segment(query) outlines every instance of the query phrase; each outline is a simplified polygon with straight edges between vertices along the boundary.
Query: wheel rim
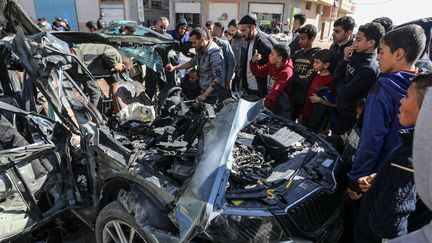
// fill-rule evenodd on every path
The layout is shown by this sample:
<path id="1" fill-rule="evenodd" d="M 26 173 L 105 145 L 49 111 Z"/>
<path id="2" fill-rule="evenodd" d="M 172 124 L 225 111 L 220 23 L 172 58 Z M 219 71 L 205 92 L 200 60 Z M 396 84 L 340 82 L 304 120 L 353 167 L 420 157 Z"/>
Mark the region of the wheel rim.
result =
<path id="1" fill-rule="evenodd" d="M 128 224 L 120 220 L 111 220 L 106 223 L 103 229 L 102 234 L 102 242 L 105 243 L 143 243 L 147 242 L 141 234 Z"/>

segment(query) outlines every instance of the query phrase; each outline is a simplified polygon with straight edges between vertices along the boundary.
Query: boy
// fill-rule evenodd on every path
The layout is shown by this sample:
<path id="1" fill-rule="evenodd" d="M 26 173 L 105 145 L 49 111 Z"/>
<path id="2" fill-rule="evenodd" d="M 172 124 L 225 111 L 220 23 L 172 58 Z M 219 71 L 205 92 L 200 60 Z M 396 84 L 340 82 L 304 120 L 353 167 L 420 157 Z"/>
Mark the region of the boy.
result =
<path id="1" fill-rule="evenodd" d="M 335 59 L 334 62 L 336 64 L 343 59 L 344 53 L 345 48 L 351 46 L 353 42 L 353 33 L 355 25 L 355 22 L 353 18 L 349 16 L 343 16 L 335 21 L 333 25 L 333 32 L 332 34 L 333 42 L 329 49 L 333 54 Z M 334 67 L 330 71 L 333 75 L 335 67 Z"/>
<path id="2" fill-rule="evenodd" d="M 293 65 L 290 56 L 290 51 L 288 46 L 277 44 L 272 49 L 268 58 L 269 62 L 262 66 L 258 66 L 257 62 L 263 58 L 257 51 L 251 60 L 250 67 L 253 74 L 257 77 L 265 78 L 270 75 L 272 81 L 269 85 L 271 88 L 264 100 L 264 106 L 273 112 L 288 119 L 291 117 L 291 110 L 289 104 L 288 96 L 284 89 L 289 89 L 290 84 L 293 73 Z"/>
<path id="3" fill-rule="evenodd" d="M 335 87 L 332 81 L 332 76 L 329 71 L 331 67 L 332 57 L 331 51 L 327 49 L 324 49 L 319 51 L 315 54 L 313 66 L 314 70 L 318 73 L 312 81 L 307 94 L 308 99 L 306 99 L 305 105 L 302 114 L 301 119 L 303 124 L 307 126 L 316 131 L 323 117 L 324 113 L 319 111 L 325 111 L 328 109 L 321 109 L 320 104 L 327 106 L 334 107 L 334 105 L 328 102 L 324 99 L 316 95 L 316 93 L 326 87 L 330 88 L 333 94 L 335 93 Z M 319 117 L 314 116 L 314 120 L 310 120 L 313 113 L 316 114 L 320 113 L 322 115 Z M 313 105 L 314 102 L 317 105 Z"/>
<path id="4" fill-rule="evenodd" d="M 336 109 L 337 111 L 335 128 L 331 132 L 336 135 L 342 135 L 353 127 L 356 121 L 356 105 L 357 101 L 365 97 L 372 86 L 375 83 L 378 72 L 378 64 L 376 58 L 376 50 L 383 35 L 384 29 L 380 24 L 374 23 L 370 23 L 360 26 L 355 40 L 352 46 L 345 48 L 343 60 L 339 62 L 334 73 L 333 81 L 337 87 L 337 98 Z"/>
<path id="5" fill-rule="evenodd" d="M 315 53 L 321 49 L 318 47 L 312 48 L 315 38 L 317 34 L 317 30 L 315 26 L 308 24 L 298 30 L 299 38 L 299 44 L 302 49 L 294 53 L 292 58 L 294 65 L 293 88 L 294 108 L 292 118 L 293 122 L 300 116 L 303 110 L 305 103 L 307 99 L 307 93 L 310 85 L 312 81 L 316 74 L 313 67 L 314 57 Z"/>
<path id="6" fill-rule="evenodd" d="M 359 179 L 359 184 L 362 190 L 366 192 L 361 203 L 359 219 L 355 228 L 355 238 L 356 242 L 382 242 L 382 239 L 391 239 L 407 234 L 408 220 L 408 215 L 414 211 L 416 202 L 416 193 L 412 168 L 412 144 L 414 128 L 408 128 L 399 130 L 399 135 L 402 139 L 402 145 L 396 149 L 385 163 L 377 175 L 373 174 Z M 400 124 L 406 127 L 414 126 L 427 88 L 432 86 L 432 74 L 423 74 L 414 78 L 407 92 L 407 96 L 400 100 L 399 119 Z"/>
<path id="7" fill-rule="evenodd" d="M 349 179 L 349 185 L 348 192 L 350 197 L 354 200 L 361 197 L 357 181 L 361 177 L 366 176 L 377 171 L 393 150 L 400 145 L 397 133 L 402 127 L 397 118 L 397 114 L 400 106 L 398 100 L 404 97 L 414 75 L 416 70 L 414 65 L 425 47 L 425 41 L 426 37 L 422 28 L 416 25 L 409 25 L 391 31 L 384 36 L 381 43 L 378 58 L 381 75 L 377 82 L 368 94 L 365 106 L 365 115 L 360 140 L 351 171 L 348 173 Z"/>
<path id="8" fill-rule="evenodd" d="M 197 70 L 193 67 L 185 76 L 185 77 L 181 79 L 181 83 L 180 86 L 182 89 L 182 91 L 185 96 L 188 100 L 193 100 L 201 94 L 201 89 L 199 83 L 199 78 Z"/>

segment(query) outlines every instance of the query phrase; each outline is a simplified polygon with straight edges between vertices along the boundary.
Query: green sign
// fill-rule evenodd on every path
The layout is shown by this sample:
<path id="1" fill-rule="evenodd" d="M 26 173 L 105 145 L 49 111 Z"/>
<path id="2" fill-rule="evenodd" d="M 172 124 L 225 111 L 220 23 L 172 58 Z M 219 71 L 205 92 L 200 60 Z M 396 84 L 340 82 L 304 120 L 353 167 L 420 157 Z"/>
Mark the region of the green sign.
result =
<path id="1" fill-rule="evenodd" d="M 260 25 L 271 25 L 271 20 L 260 20 Z"/>

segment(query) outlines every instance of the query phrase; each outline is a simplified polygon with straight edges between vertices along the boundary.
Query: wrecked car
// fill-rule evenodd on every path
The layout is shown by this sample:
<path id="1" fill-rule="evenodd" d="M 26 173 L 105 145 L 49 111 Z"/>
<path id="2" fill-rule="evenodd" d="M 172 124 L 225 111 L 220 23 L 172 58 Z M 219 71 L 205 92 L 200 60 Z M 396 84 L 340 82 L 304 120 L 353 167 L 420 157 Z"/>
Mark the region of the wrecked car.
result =
<path id="1" fill-rule="evenodd" d="M 318 242 L 335 242 L 343 231 L 341 222 L 344 210 L 343 169 L 339 155 L 325 140 L 305 128 L 263 111 L 262 101 L 228 100 L 214 105 L 184 101 L 178 94 L 181 88 L 174 87 L 161 94 L 155 107 L 156 113 L 153 121 L 131 120 L 117 120 L 110 122 L 91 104 L 72 75 L 71 63 L 78 61 L 69 52 L 66 36 L 62 40 L 38 29 L 29 20 L 14 0 L 7 0 L 0 3 L 1 40 L 0 45 L 0 79 L 3 92 L 0 103 L 1 125 L 14 136 L 1 146 L 0 156 L 0 242 L 27 236 L 66 211 L 74 214 L 94 230 L 97 242 L 269 242 L 307 240 Z M 131 48 L 152 42 L 144 36 L 129 41 Z M 118 41 L 124 47 L 128 41 Z"/>

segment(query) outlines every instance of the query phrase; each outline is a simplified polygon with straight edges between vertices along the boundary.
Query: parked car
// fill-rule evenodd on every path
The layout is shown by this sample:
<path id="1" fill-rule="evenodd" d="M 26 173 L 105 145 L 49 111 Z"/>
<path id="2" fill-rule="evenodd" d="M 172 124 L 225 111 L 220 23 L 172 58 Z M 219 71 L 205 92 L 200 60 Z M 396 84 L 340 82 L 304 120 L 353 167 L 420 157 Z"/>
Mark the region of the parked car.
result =
<path id="1" fill-rule="evenodd" d="M 257 242 L 296 241 L 335 242 L 342 232 L 341 223 L 344 209 L 343 170 L 340 158 L 336 151 L 319 136 L 299 125 L 282 119 L 264 111 L 262 101 L 228 100 L 214 105 L 183 101 L 179 95 L 180 87 L 173 87 L 160 95 L 159 103 L 155 104 L 156 118 L 148 122 L 133 120 L 124 121 L 114 118 L 110 123 L 90 103 L 72 74 L 71 65 L 76 58 L 69 54 L 69 44 L 48 33 L 40 31 L 23 13 L 21 7 L 12 0 L 4 0 L 0 5 L 0 26 L 2 33 L 0 64 L 0 76 L 3 93 L 0 104 L 0 128 L 10 132 L 15 142 L 1 143 L 0 162 L 0 242 L 27 236 L 66 211 L 71 211 L 94 230 L 97 242 Z M 105 38 L 99 34 L 87 35 L 85 41 L 99 41 L 118 46 L 158 46 L 160 40 L 137 36 Z M 56 35 L 67 41 L 72 41 L 72 36 Z"/>

